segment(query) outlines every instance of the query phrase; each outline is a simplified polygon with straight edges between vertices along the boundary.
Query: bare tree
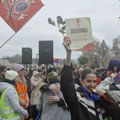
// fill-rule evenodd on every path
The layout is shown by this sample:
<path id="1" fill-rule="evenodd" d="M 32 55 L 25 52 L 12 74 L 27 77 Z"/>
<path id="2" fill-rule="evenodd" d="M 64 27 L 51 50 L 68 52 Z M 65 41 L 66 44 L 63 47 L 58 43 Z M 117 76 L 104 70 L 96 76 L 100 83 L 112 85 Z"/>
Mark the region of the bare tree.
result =
<path id="1" fill-rule="evenodd" d="M 120 50 L 119 46 L 120 42 L 118 38 L 114 38 L 116 39 L 113 39 L 113 44 L 112 49 L 111 49 L 114 57 L 116 57 L 116 59 L 120 60 Z"/>
<path id="2" fill-rule="evenodd" d="M 83 53 L 83 56 L 87 57 L 89 59 L 88 66 L 92 67 L 93 68 L 102 66 L 100 67 L 106 67 L 108 62 L 110 58 L 110 50 L 108 46 L 106 44 L 104 39 L 101 43 L 99 39 L 95 38 L 94 39 L 94 50 L 90 51 L 85 51 L 81 52 Z"/>

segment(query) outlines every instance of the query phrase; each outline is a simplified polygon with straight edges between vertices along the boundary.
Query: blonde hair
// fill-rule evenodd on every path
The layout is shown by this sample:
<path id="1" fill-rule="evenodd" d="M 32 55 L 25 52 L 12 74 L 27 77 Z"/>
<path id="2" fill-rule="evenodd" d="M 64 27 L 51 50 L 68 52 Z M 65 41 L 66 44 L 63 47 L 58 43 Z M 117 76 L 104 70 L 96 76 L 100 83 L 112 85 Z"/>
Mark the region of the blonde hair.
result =
<path id="1" fill-rule="evenodd" d="M 54 72 L 50 72 L 47 77 L 47 81 L 49 84 L 49 80 L 52 79 L 58 78 L 58 73 Z"/>

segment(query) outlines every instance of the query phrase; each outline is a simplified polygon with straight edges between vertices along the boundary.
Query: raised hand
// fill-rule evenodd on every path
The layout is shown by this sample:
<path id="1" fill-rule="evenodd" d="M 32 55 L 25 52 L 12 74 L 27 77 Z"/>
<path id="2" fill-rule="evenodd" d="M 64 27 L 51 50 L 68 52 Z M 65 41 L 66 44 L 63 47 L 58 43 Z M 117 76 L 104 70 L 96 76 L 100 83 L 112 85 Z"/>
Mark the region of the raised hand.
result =
<path id="1" fill-rule="evenodd" d="M 99 96 L 102 96 L 106 94 L 106 91 L 104 90 L 98 89 L 100 90 L 96 90 L 96 92 L 97 92 Z"/>
<path id="2" fill-rule="evenodd" d="M 65 48 L 67 52 L 71 52 L 70 43 L 71 45 L 71 39 L 70 41 L 69 37 L 64 37 L 63 44 L 63 45 Z"/>
<path id="3" fill-rule="evenodd" d="M 70 37 L 64 37 L 63 44 L 63 45 L 65 49 L 67 54 L 66 55 L 65 65 L 70 66 L 71 64 L 71 52 L 72 52 L 70 47 L 71 41 L 69 38 Z"/>

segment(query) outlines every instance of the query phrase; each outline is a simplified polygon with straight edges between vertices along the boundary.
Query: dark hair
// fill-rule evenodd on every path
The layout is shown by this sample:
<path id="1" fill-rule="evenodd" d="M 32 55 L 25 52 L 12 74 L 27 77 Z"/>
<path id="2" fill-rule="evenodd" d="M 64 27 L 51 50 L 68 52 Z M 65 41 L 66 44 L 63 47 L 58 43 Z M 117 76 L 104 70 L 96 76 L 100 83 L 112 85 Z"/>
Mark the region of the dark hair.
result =
<path id="1" fill-rule="evenodd" d="M 16 86 L 15 81 L 13 81 L 15 80 L 11 81 L 7 79 L 5 79 L 5 82 L 10 84 Z"/>
<path id="2" fill-rule="evenodd" d="M 114 67 L 116 66 L 117 67 L 117 71 L 120 71 L 120 62 L 117 60 L 110 60 L 108 67 L 109 72 L 110 71 L 114 71 Z"/>
<path id="3" fill-rule="evenodd" d="M 46 67 L 44 66 L 40 69 L 44 70 Z"/>
<path id="4" fill-rule="evenodd" d="M 4 72 L 4 71 L 6 68 L 6 66 L 0 65 L 0 72 Z"/>
<path id="5" fill-rule="evenodd" d="M 81 80 L 84 80 L 88 74 L 92 74 L 91 73 L 95 74 L 95 73 L 92 69 L 88 68 L 84 68 L 81 72 Z"/>
<path id="6" fill-rule="evenodd" d="M 54 71 L 54 70 L 53 66 L 51 69 L 51 67 L 47 70 L 47 74 L 53 71 Z"/>

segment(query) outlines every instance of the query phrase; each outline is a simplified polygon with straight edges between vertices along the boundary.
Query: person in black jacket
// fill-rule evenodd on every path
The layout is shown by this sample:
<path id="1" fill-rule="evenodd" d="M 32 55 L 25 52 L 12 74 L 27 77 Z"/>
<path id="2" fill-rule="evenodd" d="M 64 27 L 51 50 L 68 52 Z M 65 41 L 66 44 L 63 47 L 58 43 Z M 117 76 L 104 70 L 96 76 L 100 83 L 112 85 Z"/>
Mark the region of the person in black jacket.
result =
<path id="1" fill-rule="evenodd" d="M 71 56 L 70 39 L 67 37 L 65 37 L 64 40 L 63 45 L 65 48 L 67 53 L 64 67 L 61 74 L 61 91 L 63 92 L 64 98 L 70 110 L 71 114 L 71 120 L 119 120 L 120 118 L 120 108 L 119 108 L 117 103 L 114 102 L 112 98 L 108 97 L 106 92 L 104 91 L 99 91 L 100 96 L 95 92 L 93 92 L 93 88 L 94 90 L 96 86 L 96 81 L 97 77 L 96 77 L 95 73 L 93 73 L 91 69 L 87 68 L 84 69 L 81 73 L 81 81 L 82 86 L 77 88 L 77 91 L 75 88 L 75 84 L 73 80 L 72 71 L 71 60 Z"/>

